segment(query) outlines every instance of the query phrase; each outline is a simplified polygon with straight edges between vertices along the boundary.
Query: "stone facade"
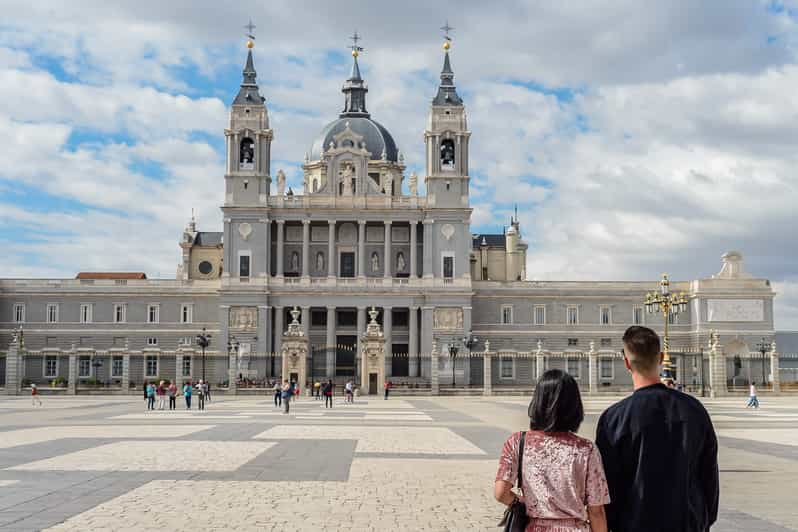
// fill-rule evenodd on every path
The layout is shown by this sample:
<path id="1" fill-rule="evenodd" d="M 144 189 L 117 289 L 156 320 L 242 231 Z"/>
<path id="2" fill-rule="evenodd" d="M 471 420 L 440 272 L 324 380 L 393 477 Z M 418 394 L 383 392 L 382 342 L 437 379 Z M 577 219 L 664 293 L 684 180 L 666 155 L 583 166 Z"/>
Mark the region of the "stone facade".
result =
<path id="1" fill-rule="evenodd" d="M 384 344 L 384 367 L 377 378 L 435 390 L 452 384 L 486 386 L 486 391 L 506 386 L 528 387 L 546 368 L 560 367 L 574 373 L 589 391 L 630 385 L 620 354 L 622 332 L 635 322 L 663 330 L 662 316 L 643 313 L 644 294 L 656 288 L 656 282 L 544 282 L 524 280 L 527 249 L 517 218 L 503 235 L 473 235 L 470 228 L 469 171 L 469 132 L 464 104 L 456 92 L 448 51 L 424 132 L 426 150 L 425 195 L 419 195 L 417 175 L 405 176 L 404 157 L 387 130 L 366 111 L 366 88 L 354 56 L 352 73 L 344 84 L 345 110 L 316 137 L 303 163 L 303 191 L 288 190 L 282 169 L 272 180 L 271 153 L 272 129 L 265 100 L 260 95 L 250 49 L 239 93 L 231 106 L 229 124 L 225 130 L 226 154 L 221 233 L 198 231 L 192 218 L 180 240 L 181 258 L 175 279 L 0 279 L 0 344 L 5 361 L 0 367 L 7 391 L 17 390 L 24 380 L 43 384 L 62 379 L 71 390 L 93 380 L 125 390 L 151 378 L 198 379 L 204 375 L 216 386 L 229 386 L 231 379 L 258 383 L 282 377 L 285 334 L 296 306 L 303 339 L 308 343 L 307 379 L 360 380 L 367 309 L 375 306 Z M 773 291 L 768 281 L 745 274 L 740 253 L 725 254 L 719 275 L 672 284 L 690 298 L 689 309 L 671 325 L 673 356 L 685 382 L 709 371 L 710 359 L 696 355 L 709 341 L 710 330 L 717 330 L 726 354 L 721 360 L 731 380 L 738 376 L 738 359 L 757 361 L 753 346 L 763 338 L 773 341 Z M 203 353 L 194 342 L 202 329 L 212 335 L 211 346 Z M 24 327 L 24 341 L 12 342 L 12 331 Z"/>

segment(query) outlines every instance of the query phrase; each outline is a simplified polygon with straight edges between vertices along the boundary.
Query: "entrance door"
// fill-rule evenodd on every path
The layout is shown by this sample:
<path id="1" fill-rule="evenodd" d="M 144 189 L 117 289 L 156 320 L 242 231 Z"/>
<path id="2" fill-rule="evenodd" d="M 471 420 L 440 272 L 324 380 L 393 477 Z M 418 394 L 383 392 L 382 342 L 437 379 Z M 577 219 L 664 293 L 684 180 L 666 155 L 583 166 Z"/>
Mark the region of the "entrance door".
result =
<path id="1" fill-rule="evenodd" d="M 355 355 L 357 342 L 357 336 L 339 335 L 337 338 L 335 375 L 339 377 L 355 377 L 356 373 L 356 359 Z"/>
<path id="2" fill-rule="evenodd" d="M 355 256 L 354 252 L 342 252 L 340 255 L 340 277 L 347 277 L 351 278 L 355 277 Z"/>
<path id="3" fill-rule="evenodd" d="M 375 395 L 378 393 L 377 386 L 378 378 L 378 374 L 376 373 L 370 373 L 369 376 L 369 395 Z"/>

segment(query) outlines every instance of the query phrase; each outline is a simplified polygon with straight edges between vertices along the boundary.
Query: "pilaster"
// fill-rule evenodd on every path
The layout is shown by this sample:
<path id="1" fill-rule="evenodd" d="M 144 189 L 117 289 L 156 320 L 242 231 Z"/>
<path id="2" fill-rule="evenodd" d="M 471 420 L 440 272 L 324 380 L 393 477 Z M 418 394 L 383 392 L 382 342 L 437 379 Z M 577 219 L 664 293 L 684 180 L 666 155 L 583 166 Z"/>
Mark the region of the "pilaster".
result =
<path id="1" fill-rule="evenodd" d="M 122 377 L 122 381 L 121 385 L 122 389 L 126 391 L 129 390 L 130 382 L 130 354 L 126 344 L 126 349 L 122 356 L 123 358 Z"/>
<path id="2" fill-rule="evenodd" d="M 483 395 L 487 396 L 492 395 L 492 355 L 494 354 L 486 350 L 483 354 Z"/>
<path id="3" fill-rule="evenodd" d="M 384 338 L 385 376 L 392 377 L 392 358 L 393 354 L 392 349 L 392 307 L 383 307 L 383 330 Z"/>
<path id="4" fill-rule="evenodd" d="M 439 378 L 439 358 L 437 346 L 433 345 L 430 351 L 430 359 L 431 363 L 430 368 L 431 395 L 440 395 Z"/>
<path id="5" fill-rule="evenodd" d="M 276 277 L 281 278 L 284 276 L 284 249 L 285 227 L 285 220 L 276 220 L 277 228 L 276 264 Z"/>
<path id="6" fill-rule="evenodd" d="M 336 307 L 327 307 L 326 343 L 326 375 L 328 379 L 334 378 L 335 374 L 336 340 L 335 329 Z"/>
<path id="7" fill-rule="evenodd" d="M 73 348 L 69 351 L 68 366 L 68 386 L 67 393 L 70 395 L 76 395 L 77 391 L 78 370 L 77 365 L 77 353 L 73 344 Z"/>
<path id="8" fill-rule="evenodd" d="M 418 313 L 419 307 L 415 306 L 411 306 L 409 309 L 409 331 L 408 354 L 409 358 L 408 365 L 408 372 L 410 377 L 419 377 L 419 353 L 418 349 L 419 345 L 418 324 Z"/>
<path id="9" fill-rule="evenodd" d="M 392 278 L 392 271 L 391 234 L 391 229 L 392 225 L 390 220 L 386 220 L 384 223 L 384 256 L 383 260 L 384 278 Z"/>
<path id="10" fill-rule="evenodd" d="M 779 360 L 779 354 L 774 350 L 770 352 L 770 369 L 772 377 L 772 391 L 777 394 L 780 393 L 780 383 Z"/>
<path id="11" fill-rule="evenodd" d="M 306 219 L 302 220 L 303 228 L 302 255 L 302 271 L 301 276 L 306 279 L 309 275 L 309 260 L 310 250 L 309 246 L 310 236 L 310 219 Z"/>

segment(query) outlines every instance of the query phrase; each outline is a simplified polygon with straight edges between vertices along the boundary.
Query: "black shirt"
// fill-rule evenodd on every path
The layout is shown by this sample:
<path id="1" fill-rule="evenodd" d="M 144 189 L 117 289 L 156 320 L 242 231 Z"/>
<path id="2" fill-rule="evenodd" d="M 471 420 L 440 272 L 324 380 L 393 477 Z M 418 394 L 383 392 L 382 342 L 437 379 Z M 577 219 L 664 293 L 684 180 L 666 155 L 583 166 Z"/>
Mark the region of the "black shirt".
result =
<path id="1" fill-rule="evenodd" d="M 601 453 L 612 501 L 606 508 L 609 529 L 614 532 L 704 532 L 716 521 L 719 496 L 719 479 L 717 460 L 717 439 L 708 414 L 702 404 L 690 395 L 668 388 L 660 383 L 638 389 L 629 397 L 608 408 L 600 417 L 597 428 L 596 443 Z"/>

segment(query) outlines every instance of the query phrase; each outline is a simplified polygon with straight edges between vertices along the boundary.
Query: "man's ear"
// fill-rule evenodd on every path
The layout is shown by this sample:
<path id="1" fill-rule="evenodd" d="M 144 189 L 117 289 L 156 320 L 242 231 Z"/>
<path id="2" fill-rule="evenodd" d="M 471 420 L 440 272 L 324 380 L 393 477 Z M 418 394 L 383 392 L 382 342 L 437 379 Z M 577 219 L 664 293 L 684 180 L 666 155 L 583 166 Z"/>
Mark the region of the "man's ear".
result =
<path id="1" fill-rule="evenodd" d="M 630 372 L 632 372 L 632 368 L 631 367 L 630 362 L 625 354 L 624 354 L 623 358 L 626 369 Z"/>

